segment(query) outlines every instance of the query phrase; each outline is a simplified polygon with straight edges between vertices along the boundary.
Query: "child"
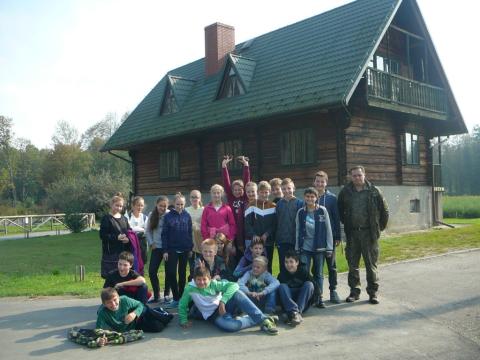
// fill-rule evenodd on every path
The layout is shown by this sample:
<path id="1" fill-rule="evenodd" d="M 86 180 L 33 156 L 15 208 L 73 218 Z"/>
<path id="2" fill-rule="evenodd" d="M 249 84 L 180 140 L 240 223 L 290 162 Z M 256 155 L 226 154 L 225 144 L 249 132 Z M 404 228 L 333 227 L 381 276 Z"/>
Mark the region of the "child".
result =
<path id="1" fill-rule="evenodd" d="M 249 247 L 242 258 L 239 262 L 233 273 L 234 277 L 239 278 L 243 276 L 247 271 L 251 270 L 253 260 L 258 257 L 266 254 L 265 251 L 264 241 L 260 238 L 258 238 L 251 242 Z"/>
<path id="2" fill-rule="evenodd" d="M 330 302 L 340 304 L 340 299 L 336 291 L 337 281 L 337 277 L 335 249 L 341 242 L 340 223 L 337 201 L 337 197 L 327 189 L 328 175 L 325 171 L 318 171 L 315 175 L 314 182 L 313 184 L 319 195 L 318 204 L 323 206 L 327 209 L 330 219 L 334 245 L 332 256 L 326 258 L 325 261 L 327 265 L 328 273 L 330 296 Z"/>
<path id="3" fill-rule="evenodd" d="M 236 225 L 234 216 L 231 207 L 227 204 L 223 204 L 222 199 L 224 192 L 223 187 L 215 183 L 211 188 L 211 202 L 205 207 L 202 215 L 201 228 L 202 237 L 205 239 L 214 238 L 217 233 L 222 233 L 226 235 L 228 239 L 232 240 L 235 239 L 236 231 Z"/>
<path id="4" fill-rule="evenodd" d="M 228 169 L 228 163 L 233 160 L 233 156 L 225 155 L 222 164 L 222 174 L 224 186 L 227 196 L 227 200 L 229 205 L 232 209 L 235 220 L 236 230 L 235 238 L 232 238 L 235 250 L 240 253 L 236 256 L 241 256 L 245 249 L 243 228 L 244 230 L 244 210 L 248 203 L 248 201 L 244 189 L 244 185 L 251 181 L 250 180 L 249 159 L 244 156 L 238 156 L 237 160 L 243 164 L 243 180 L 236 180 L 231 184 Z"/>
<path id="5" fill-rule="evenodd" d="M 121 214 L 124 207 L 124 200 L 121 194 L 117 194 L 110 200 L 110 213 L 104 216 L 101 221 L 99 234 L 102 241 L 102 243 L 101 277 L 105 279 L 109 273 L 117 268 L 119 254 L 124 251 L 132 251 L 130 241 L 126 234 L 130 228 L 127 219 Z"/>
<path id="6" fill-rule="evenodd" d="M 229 280 L 234 280 L 232 275 L 225 263 L 223 258 L 217 255 L 218 248 L 217 243 L 214 239 L 207 239 L 202 242 L 202 255 L 196 259 L 195 267 L 202 266 L 206 267 L 210 272 L 210 277 L 215 280 L 225 279 L 231 281 Z"/>
<path id="7" fill-rule="evenodd" d="M 276 306 L 276 290 L 280 285 L 279 281 L 272 276 L 267 270 L 268 259 L 262 255 L 253 259 L 252 269 L 246 272 L 238 282 L 240 290 L 244 292 L 259 308 L 264 310 L 265 313 L 274 315 Z"/>
<path id="8" fill-rule="evenodd" d="M 319 297 L 315 299 L 315 305 L 320 308 L 325 308 L 322 296 L 323 290 L 323 268 L 325 257 L 331 257 L 333 250 L 333 245 L 332 234 L 328 212 L 326 208 L 317 204 L 318 198 L 318 192 L 311 187 L 304 190 L 304 198 L 305 206 L 298 211 L 296 221 L 296 242 L 295 249 L 300 252 L 300 259 L 302 263 L 306 265 L 307 271 L 310 271 L 310 265 L 313 259 L 312 271 L 315 282 L 319 290 Z"/>
<path id="9" fill-rule="evenodd" d="M 281 187 L 282 179 L 278 178 L 274 178 L 269 181 L 272 190 L 272 194 L 274 197 L 273 201 L 276 205 L 277 204 L 279 200 L 283 198 L 283 193 Z"/>
<path id="10" fill-rule="evenodd" d="M 299 257 L 293 250 L 288 250 L 285 255 L 285 263 L 284 270 L 281 271 L 278 277 L 280 284 L 278 291 L 279 298 L 282 306 L 287 315 L 287 324 L 294 326 L 299 325 L 303 320 L 301 315 L 306 311 L 311 304 L 314 298 L 318 296 L 318 289 L 308 271 L 302 266 L 300 266 Z"/>
<path id="11" fill-rule="evenodd" d="M 158 302 L 160 299 L 160 289 L 158 275 L 158 270 L 162 262 L 165 251 L 165 247 L 162 241 L 162 233 L 164 221 L 164 216 L 170 212 L 168 209 L 168 197 L 164 196 L 159 196 L 156 200 L 156 206 L 149 215 L 146 226 L 145 225 L 147 242 L 151 250 L 151 255 L 149 267 L 149 275 L 152 286 L 153 296 L 152 302 Z M 170 284 L 166 275 L 166 261 L 165 264 L 165 278 L 164 299 L 165 303 L 169 303 Z"/>
<path id="12" fill-rule="evenodd" d="M 132 269 L 134 261 L 134 257 L 132 253 L 124 251 L 125 252 L 120 253 L 118 263 L 118 269 L 108 274 L 103 287 L 105 288 L 110 287 L 115 288 L 120 295 L 125 295 L 139 301 L 145 305 L 148 299 L 147 296 L 148 289 L 144 277 L 142 276 Z"/>
<path id="13" fill-rule="evenodd" d="M 232 275 L 235 268 L 236 268 L 236 264 L 235 257 L 231 255 L 232 242 L 222 233 L 217 233 L 214 238 L 216 242 L 217 246 L 217 255 L 221 257 L 224 261 L 227 268 Z"/>
<path id="14" fill-rule="evenodd" d="M 146 215 L 142 213 L 145 206 L 143 197 L 135 196 L 132 201 L 132 208 L 130 213 L 126 213 L 125 215 L 132 230 L 136 233 L 138 238 L 140 242 L 141 252 L 141 256 L 145 264 L 147 261 L 147 243 L 145 235 L 145 227 L 147 219 Z"/>
<path id="15" fill-rule="evenodd" d="M 269 260 L 268 271 L 272 273 L 272 265 L 274 245 L 274 232 L 276 228 L 276 216 L 275 209 L 276 205 L 272 202 L 268 200 L 270 194 L 271 188 L 269 183 L 265 181 L 261 181 L 258 185 L 258 199 L 249 202 L 249 206 L 245 212 L 245 232 L 246 238 L 254 240 L 260 239 L 264 242 L 268 260 Z"/>
<path id="16" fill-rule="evenodd" d="M 248 206 L 248 203 L 257 199 L 257 184 L 254 182 L 251 181 L 246 184 L 245 189 L 247 197 L 248 202 L 247 200 L 246 206 Z"/>
<path id="17" fill-rule="evenodd" d="M 125 296 L 119 296 L 118 292 L 112 288 L 104 288 L 101 293 L 102 304 L 97 313 L 96 329 L 106 329 L 120 332 L 124 332 L 135 329 L 147 332 L 159 332 L 163 330 L 174 316 L 159 309 L 152 309 L 138 301 Z M 100 338 L 99 345 L 103 346 L 107 344 L 109 340 Z"/>
<path id="18" fill-rule="evenodd" d="M 180 325 L 184 328 L 192 327 L 192 322 L 187 319 L 188 307 L 191 300 L 196 305 L 192 308 L 195 318 L 201 318 L 212 322 L 219 328 L 224 331 L 233 332 L 260 324 L 260 329 L 270 335 L 277 335 L 278 331 L 273 318 L 268 316 L 261 312 L 243 292 L 239 291 L 239 287 L 237 283 L 229 282 L 224 280 L 220 281 L 211 279 L 209 270 L 201 266 L 195 268 L 194 275 L 194 279 L 186 288 L 179 305 L 179 311 Z M 238 310 L 248 315 L 236 318 Z"/>
<path id="19" fill-rule="evenodd" d="M 192 220 L 189 214 L 184 210 L 185 204 L 185 198 L 181 193 L 177 193 L 175 197 L 174 204 L 175 208 L 165 215 L 162 233 L 162 241 L 166 251 L 163 256 L 164 259 L 167 263 L 166 274 L 173 293 L 173 300 L 169 307 L 176 307 L 185 287 L 186 279 L 186 270 L 189 257 L 192 256 L 193 241 L 192 238 Z M 178 270 L 178 283 L 177 280 L 177 268 Z"/>
<path id="20" fill-rule="evenodd" d="M 196 190 L 192 190 L 190 194 L 190 200 L 191 206 L 184 208 L 190 215 L 192 219 L 192 226 L 193 248 L 193 256 L 189 259 L 190 273 L 190 278 L 193 273 L 194 264 L 196 257 L 200 256 L 201 252 L 201 244 L 203 240 L 201 233 L 201 220 L 204 207 L 203 206 L 201 200 L 201 195 L 200 191 Z"/>
<path id="21" fill-rule="evenodd" d="M 277 224 L 275 236 L 279 254 L 279 265 L 280 273 L 284 268 L 285 253 L 289 250 L 293 250 L 295 246 L 295 221 L 298 210 L 303 206 L 303 202 L 294 196 L 295 186 L 293 182 L 289 177 L 282 180 L 282 190 L 284 197 L 278 201 L 276 208 Z"/>

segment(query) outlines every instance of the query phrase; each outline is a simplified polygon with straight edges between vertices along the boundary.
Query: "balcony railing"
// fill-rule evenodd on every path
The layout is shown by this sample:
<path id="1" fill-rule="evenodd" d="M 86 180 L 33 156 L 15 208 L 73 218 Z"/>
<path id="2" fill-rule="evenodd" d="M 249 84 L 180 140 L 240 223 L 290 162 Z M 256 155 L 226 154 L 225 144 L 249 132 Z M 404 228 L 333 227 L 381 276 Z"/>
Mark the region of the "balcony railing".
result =
<path id="1" fill-rule="evenodd" d="M 371 68 L 367 68 L 367 82 L 368 98 L 372 97 L 387 102 L 406 106 L 441 114 L 447 114 L 447 104 L 445 90 L 441 88 L 402 77 L 397 75 L 391 74 Z"/>

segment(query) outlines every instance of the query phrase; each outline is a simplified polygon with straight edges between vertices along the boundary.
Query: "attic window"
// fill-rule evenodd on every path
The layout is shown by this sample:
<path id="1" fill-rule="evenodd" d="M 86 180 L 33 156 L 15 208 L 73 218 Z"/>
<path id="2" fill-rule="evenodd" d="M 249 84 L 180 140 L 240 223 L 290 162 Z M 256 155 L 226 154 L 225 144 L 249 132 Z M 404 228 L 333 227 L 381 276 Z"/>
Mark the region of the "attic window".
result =
<path id="1" fill-rule="evenodd" d="M 178 107 L 171 85 L 168 85 L 167 89 L 166 89 L 164 98 L 161 109 L 161 115 L 165 115 L 174 113 L 178 111 Z"/>
<path id="2" fill-rule="evenodd" d="M 227 71 L 224 73 L 226 74 L 223 80 L 217 99 L 227 98 L 235 96 L 244 94 L 245 90 L 240 80 L 238 75 L 235 71 L 231 65 L 228 65 Z"/>

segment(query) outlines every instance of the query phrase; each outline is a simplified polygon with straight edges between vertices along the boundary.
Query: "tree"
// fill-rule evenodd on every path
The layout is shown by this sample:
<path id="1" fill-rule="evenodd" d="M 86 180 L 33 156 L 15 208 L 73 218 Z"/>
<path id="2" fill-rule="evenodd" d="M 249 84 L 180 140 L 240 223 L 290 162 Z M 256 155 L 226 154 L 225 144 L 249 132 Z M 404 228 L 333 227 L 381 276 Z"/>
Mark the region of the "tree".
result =
<path id="1" fill-rule="evenodd" d="M 77 129 L 69 123 L 67 121 L 61 120 L 56 125 L 55 133 L 52 137 L 52 141 L 54 146 L 61 144 L 64 145 L 79 145 L 80 143 L 79 134 Z"/>
<path id="2" fill-rule="evenodd" d="M 12 206 L 16 208 L 17 202 L 17 198 L 16 194 L 15 181 L 14 182 L 16 160 L 15 157 L 15 150 L 12 146 L 12 142 L 14 137 L 12 130 L 12 119 L 5 117 L 0 115 L 0 161 L 2 165 L 6 171 L 5 177 L 7 181 L 5 188 L 11 194 L 12 200 Z"/>

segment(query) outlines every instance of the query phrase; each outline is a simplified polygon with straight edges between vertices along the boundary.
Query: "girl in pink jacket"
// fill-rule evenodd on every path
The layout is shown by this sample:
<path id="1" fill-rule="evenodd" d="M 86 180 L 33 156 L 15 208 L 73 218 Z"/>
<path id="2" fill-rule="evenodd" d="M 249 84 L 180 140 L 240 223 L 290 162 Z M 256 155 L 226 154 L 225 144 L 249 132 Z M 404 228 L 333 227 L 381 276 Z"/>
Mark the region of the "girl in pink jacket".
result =
<path id="1" fill-rule="evenodd" d="M 216 184 L 211 187 L 211 202 L 205 206 L 202 216 L 201 225 L 201 231 L 203 239 L 214 238 L 217 233 L 223 233 L 228 239 L 233 240 L 235 237 L 237 229 L 233 212 L 230 206 L 222 202 L 222 198 L 224 194 L 224 188 L 220 185 Z"/>

